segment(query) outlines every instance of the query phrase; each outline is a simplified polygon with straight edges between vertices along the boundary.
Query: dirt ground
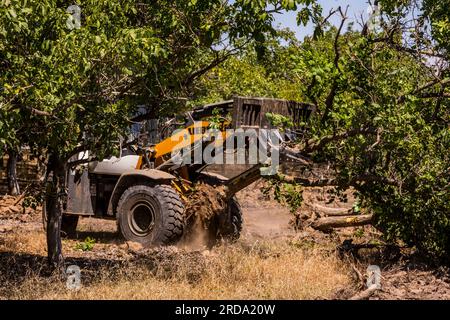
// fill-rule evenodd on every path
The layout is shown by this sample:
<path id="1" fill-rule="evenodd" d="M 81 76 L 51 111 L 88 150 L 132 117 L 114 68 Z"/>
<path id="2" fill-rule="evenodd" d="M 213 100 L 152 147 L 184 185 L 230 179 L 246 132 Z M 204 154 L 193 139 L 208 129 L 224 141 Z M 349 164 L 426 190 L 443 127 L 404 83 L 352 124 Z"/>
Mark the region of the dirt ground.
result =
<path id="1" fill-rule="evenodd" d="M 63 248 L 67 265 L 74 264 L 81 268 L 84 288 L 74 293 L 65 287 L 65 281 L 49 273 L 46 262 L 46 243 L 41 224 L 41 208 L 24 210 L 16 198 L 3 197 L 0 201 L 0 299 L 233 299 L 347 299 L 365 289 L 367 265 L 379 265 L 382 271 L 381 288 L 369 299 L 450 299 L 450 271 L 445 267 L 433 267 L 426 264 L 410 250 L 365 249 L 357 251 L 342 246 L 345 240 L 358 244 L 379 241 L 379 233 L 371 227 L 348 228 L 328 234 L 316 231 L 308 227 L 295 231 L 291 224 L 292 216 L 288 209 L 263 195 L 260 191 L 261 183 L 256 183 L 237 194 L 244 213 L 244 226 L 240 240 L 233 244 L 223 244 L 212 249 L 202 248 L 171 247 L 150 249 L 143 249 L 139 245 L 125 242 L 118 236 L 115 221 L 84 218 L 79 223 L 77 239 L 63 239 Z M 314 214 L 312 207 L 317 203 L 331 207 L 351 207 L 353 198 L 343 202 L 329 198 L 324 190 L 307 190 L 304 195 L 304 203 L 301 209 L 304 214 Z M 81 249 L 88 236 L 96 242 L 86 252 Z"/>

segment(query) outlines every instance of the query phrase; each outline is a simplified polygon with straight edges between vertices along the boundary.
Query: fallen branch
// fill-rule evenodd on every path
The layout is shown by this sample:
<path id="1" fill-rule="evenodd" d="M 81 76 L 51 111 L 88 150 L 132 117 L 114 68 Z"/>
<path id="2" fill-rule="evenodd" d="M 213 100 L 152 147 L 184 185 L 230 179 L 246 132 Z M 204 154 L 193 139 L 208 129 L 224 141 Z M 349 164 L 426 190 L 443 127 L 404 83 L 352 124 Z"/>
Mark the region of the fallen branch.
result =
<path id="1" fill-rule="evenodd" d="M 27 190 L 24 190 L 24 191 L 13 204 L 12 206 L 16 206 L 21 201 L 25 198 L 26 193 L 25 191 Z"/>
<path id="2" fill-rule="evenodd" d="M 361 287 L 362 289 L 365 285 L 365 280 L 363 276 L 356 266 L 352 264 L 351 265 L 352 269 L 359 281 L 361 285 Z"/>
<path id="3" fill-rule="evenodd" d="M 302 164 L 308 166 L 312 165 L 312 162 L 310 158 L 304 156 L 301 152 L 301 151 L 294 149 L 284 145 L 281 149 L 280 147 L 280 152 L 281 156 L 285 156 L 287 158 L 291 160 L 293 160 Z"/>
<path id="4" fill-rule="evenodd" d="M 29 188 L 30 188 L 31 184 L 27 184 L 22 193 L 19 197 L 14 203 L 13 206 L 15 206 L 21 201 L 25 198 L 26 195 Z"/>
<path id="5" fill-rule="evenodd" d="M 377 285 L 375 284 L 374 284 L 367 289 L 349 298 L 349 300 L 365 300 L 369 298 L 378 290 L 379 290 Z"/>
<path id="6" fill-rule="evenodd" d="M 350 216 L 326 217 L 320 218 L 312 223 L 312 228 L 322 231 L 328 231 L 334 228 L 351 227 L 367 225 L 371 223 L 373 215 L 371 214 L 366 214 L 368 215 Z"/>
<path id="7" fill-rule="evenodd" d="M 356 214 L 353 209 L 339 208 L 335 208 L 322 206 L 317 204 L 315 204 L 311 205 L 311 207 L 315 212 L 321 213 L 328 216 L 343 216 L 352 215 Z"/>
<path id="8" fill-rule="evenodd" d="M 14 207 L 15 207 L 24 199 L 27 194 L 27 192 L 30 186 L 30 184 L 28 184 L 23 191 L 20 196 L 16 199 L 15 199 L 14 203 L 6 207 L 1 208 L 0 211 L 1 212 L 6 212 L 10 210 Z"/>

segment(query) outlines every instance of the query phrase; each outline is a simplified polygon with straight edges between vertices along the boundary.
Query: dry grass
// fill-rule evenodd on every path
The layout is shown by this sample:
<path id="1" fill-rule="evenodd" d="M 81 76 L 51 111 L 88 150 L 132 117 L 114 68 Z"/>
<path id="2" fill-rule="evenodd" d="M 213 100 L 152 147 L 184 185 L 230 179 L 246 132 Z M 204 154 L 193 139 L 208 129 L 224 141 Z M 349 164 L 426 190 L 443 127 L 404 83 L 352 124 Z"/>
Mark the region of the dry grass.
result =
<path id="1" fill-rule="evenodd" d="M 119 259 L 102 259 L 91 253 L 86 254 L 87 258 L 81 252 L 74 255 L 67 251 L 67 262 L 81 265 L 83 286 L 79 292 L 67 291 L 64 281 L 46 273 L 45 240 L 41 232 L 18 234 L 0 238 L 0 299 L 242 299 L 311 299 L 331 297 L 337 290 L 351 286 L 351 279 L 347 267 L 332 252 L 317 248 L 299 248 L 286 242 L 279 243 L 271 242 L 247 243 L 243 241 L 233 245 L 220 247 L 211 251 L 191 252 L 174 248 L 149 250 L 144 252 L 126 253 Z M 121 251 L 120 247 L 110 243 L 104 250 Z M 70 242 L 65 242 L 66 249 L 74 245 Z"/>

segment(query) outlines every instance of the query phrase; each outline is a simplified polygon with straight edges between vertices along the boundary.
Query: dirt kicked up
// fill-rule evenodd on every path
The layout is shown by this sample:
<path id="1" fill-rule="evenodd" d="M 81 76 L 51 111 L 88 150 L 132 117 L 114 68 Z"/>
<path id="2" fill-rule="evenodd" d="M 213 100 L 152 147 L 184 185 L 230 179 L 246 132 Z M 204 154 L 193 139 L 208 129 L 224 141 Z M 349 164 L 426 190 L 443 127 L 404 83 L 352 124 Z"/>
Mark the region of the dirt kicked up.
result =
<path id="1" fill-rule="evenodd" d="M 204 183 L 199 183 L 195 186 L 195 190 L 185 198 L 185 212 L 187 224 L 184 236 L 179 245 L 191 249 L 199 249 L 203 247 L 212 247 L 215 243 L 215 235 L 213 234 L 215 230 L 214 222 L 215 218 L 225 213 L 227 203 L 224 186 L 218 186 L 214 187 Z"/>

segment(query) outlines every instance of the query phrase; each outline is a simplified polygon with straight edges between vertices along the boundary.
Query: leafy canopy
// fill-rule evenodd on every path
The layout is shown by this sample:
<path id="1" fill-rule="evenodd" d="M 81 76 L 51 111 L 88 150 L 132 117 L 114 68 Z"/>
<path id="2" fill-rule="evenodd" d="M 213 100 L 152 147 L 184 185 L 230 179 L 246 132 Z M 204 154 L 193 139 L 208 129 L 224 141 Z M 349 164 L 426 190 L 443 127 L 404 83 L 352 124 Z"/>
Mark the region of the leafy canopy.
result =
<path id="1" fill-rule="evenodd" d="M 251 94 L 298 100 L 312 104 L 318 110 L 309 123 L 308 133 L 296 144 L 304 155 L 309 155 L 315 162 L 330 164 L 335 178 L 328 180 L 300 181 L 309 185 L 334 185 L 338 191 L 352 186 L 357 190 L 362 205 L 374 213 L 376 224 L 390 241 L 399 239 L 409 244 L 414 244 L 427 252 L 443 258 L 450 252 L 450 163 L 449 88 L 450 80 L 448 52 L 449 46 L 448 29 L 449 5 L 443 5 L 438 1 L 424 1 L 421 15 L 411 17 L 414 4 L 404 1 L 400 4 L 385 6 L 380 30 L 343 30 L 341 26 L 325 25 L 323 17 L 318 20 L 319 31 L 301 43 L 291 38 L 283 45 L 277 40 L 267 42 L 266 55 L 259 59 L 251 50 L 214 69 L 204 77 L 205 91 L 199 91 L 202 101 L 228 98 L 234 94 L 247 95 Z M 335 11 L 345 20 L 346 12 L 342 9 Z M 279 198 L 280 190 L 276 189 Z"/>

